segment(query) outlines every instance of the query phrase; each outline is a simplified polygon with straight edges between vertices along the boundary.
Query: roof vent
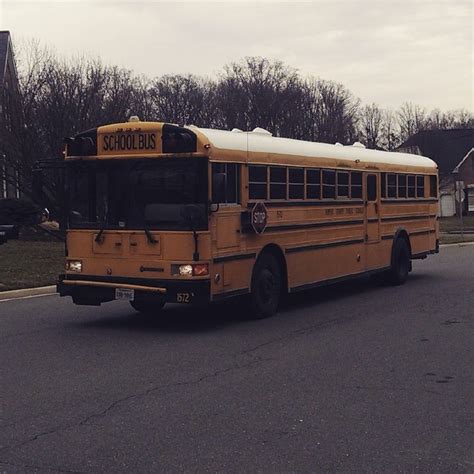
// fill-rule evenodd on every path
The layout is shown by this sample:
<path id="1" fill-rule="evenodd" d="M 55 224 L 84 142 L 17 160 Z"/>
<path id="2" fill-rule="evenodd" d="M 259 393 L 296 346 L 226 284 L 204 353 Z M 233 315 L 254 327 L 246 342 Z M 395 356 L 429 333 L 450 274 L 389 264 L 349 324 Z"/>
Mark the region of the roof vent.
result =
<path id="1" fill-rule="evenodd" d="M 361 148 L 366 148 L 365 145 L 364 145 L 361 143 L 357 141 L 351 146 Z"/>
<path id="2" fill-rule="evenodd" d="M 140 120 L 138 116 L 134 115 L 130 117 L 128 121 L 131 122 L 140 122 Z"/>
<path id="3" fill-rule="evenodd" d="M 272 136 L 272 134 L 268 131 L 262 128 L 258 127 L 255 127 L 251 133 L 263 135 Z"/>
<path id="4" fill-rule="evenodd" d="M 237 128 L 233 128 L 231 131 L 231 132 L 236 133 L 243 133 L 243 132 L 242 130 Z"/>
<path id="5" fill-rule="evenodd" d="M 340 143 L 341 142 L 336 142 L 335 145 L 336 146 L 341 147 L 345 146 Z"/>

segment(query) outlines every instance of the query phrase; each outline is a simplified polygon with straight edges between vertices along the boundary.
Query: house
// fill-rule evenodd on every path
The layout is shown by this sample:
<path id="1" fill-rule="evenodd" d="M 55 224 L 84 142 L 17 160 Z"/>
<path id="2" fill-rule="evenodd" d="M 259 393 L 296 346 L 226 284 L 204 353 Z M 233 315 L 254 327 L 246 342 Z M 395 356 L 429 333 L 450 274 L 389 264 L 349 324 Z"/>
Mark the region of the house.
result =
<path id="1" fill-rule="evenodd" d="M 440 181 L 439 185 L 440 189 L 440 213 L 442 217 L 454 215 L 456 213 L 455 190 L 455 182 L 460 179 L 453 174 L 453 171 L 474 146 L 474 128 L 466 128 L 464 129 L 449 129 L 423 130 L 413 135 L 398 147 L 396 151 L 423 155 L 432 159 L 438 164 Z"/>
<path id="2" fill-rule="evenodd" d="M 19 90 L 19 83 L 13 53 L 10 31 L 0 31 L 0 198 L 13 197 L 19 198 L 20 194 L 20 189 L 17 170 L 18 168 L 15 164 L 15 159 L 13 142 L 15 129 L 20 126 L 20 120 L 21 102 Z"/>
<path id="3" fill-rule="evenodd" d="M 463 158 L 454 169 L 452 172 L 455 180 L 463 182 L 465 199 L 464 204 L 464 212 L 471 214 L 474 214 L 474 148 L 471 149 Z"/>

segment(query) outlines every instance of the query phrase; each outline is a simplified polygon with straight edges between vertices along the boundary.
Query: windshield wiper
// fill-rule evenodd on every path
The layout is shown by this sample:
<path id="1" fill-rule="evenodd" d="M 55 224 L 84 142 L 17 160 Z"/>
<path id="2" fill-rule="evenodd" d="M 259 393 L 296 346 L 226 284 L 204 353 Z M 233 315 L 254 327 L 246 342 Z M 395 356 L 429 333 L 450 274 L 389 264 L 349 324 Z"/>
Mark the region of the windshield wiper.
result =
<path id="1" fill-rule="evenodd" d="M 100 228 L 100 229 L 94 240 L 98 243 L 102 243 L 103 239 L 102 240 L 102 235 L 106 229 L 105 225 L 104 227 Z"/>
<path id="2" fill-rule="evenodd" d="M 158 240 L 155 239 L 153 235 L 148 228 L 144 228 L 145 233 L 147 237 L 147 239 L 150 244 L 154 244 L 158 243 Z"/>

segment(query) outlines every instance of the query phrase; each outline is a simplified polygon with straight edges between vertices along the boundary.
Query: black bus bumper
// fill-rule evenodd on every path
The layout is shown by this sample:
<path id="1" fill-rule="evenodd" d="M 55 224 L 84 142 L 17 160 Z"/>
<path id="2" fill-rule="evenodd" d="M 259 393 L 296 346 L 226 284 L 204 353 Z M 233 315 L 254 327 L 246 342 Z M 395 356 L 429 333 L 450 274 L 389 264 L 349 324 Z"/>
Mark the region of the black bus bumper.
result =
<path id="1" fill-rule="evenodd" d="M 96 305 L 115 300 L 117 288 L 128 288 L 134 290 L 134 301 L 151 302 L 155 301 L 170 303 L 202 304 L 210 301 L 210 280 L 161 280 L 137 278 L 91 276 L 86 275 L 60 275 L 57 284 L 57 291 L 60 296 L 71 296 L 77 305 Z"/>

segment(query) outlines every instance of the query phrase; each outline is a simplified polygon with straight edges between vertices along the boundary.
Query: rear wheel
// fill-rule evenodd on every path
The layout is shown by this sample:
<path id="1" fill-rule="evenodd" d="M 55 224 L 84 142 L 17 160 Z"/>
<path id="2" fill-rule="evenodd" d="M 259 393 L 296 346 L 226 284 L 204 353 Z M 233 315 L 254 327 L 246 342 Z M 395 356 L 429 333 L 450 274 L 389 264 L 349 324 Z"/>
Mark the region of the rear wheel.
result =
<path id="1" fill-rule="evenodd" d="M 271 253 L 266 253 L 259 257 L 255 265 L 253 272 L 251 286 L 250 300 L 252 315 L 255 319 L 260 319 L 268 317 L 272 315 L 277 311 L 280 301 L 282 289 L 282 273 L 277 259 Z"/>
<path id="2" fill-rule="evenodd" d="M 410 269 L 410 251 L 407 243 L 404 238 L 398 238 L 394 244 L 393 255 L 392 259 L 391 268 L 388 273 L 388 279 L 391 284 L 396 285 L 400 285 L 405 283 L 408 277 Z"/>
<path id="3" fill-rule="evenodd" d="M 165 305 L 165 302 L 152 302 L 134 301 L 130 301 L 130 305 L 137 311 L 142 314 L 148 316 L 154 316 L 159 314 L 162 310 Z"/>

